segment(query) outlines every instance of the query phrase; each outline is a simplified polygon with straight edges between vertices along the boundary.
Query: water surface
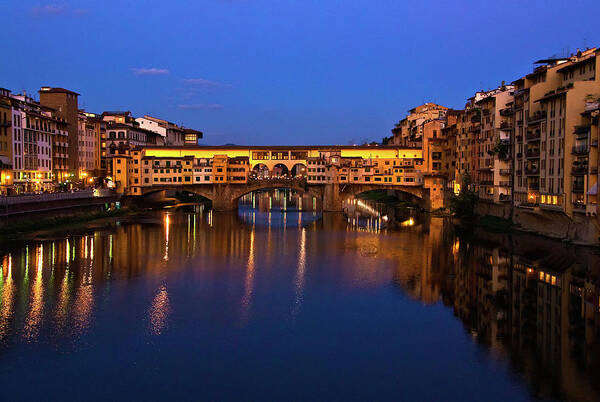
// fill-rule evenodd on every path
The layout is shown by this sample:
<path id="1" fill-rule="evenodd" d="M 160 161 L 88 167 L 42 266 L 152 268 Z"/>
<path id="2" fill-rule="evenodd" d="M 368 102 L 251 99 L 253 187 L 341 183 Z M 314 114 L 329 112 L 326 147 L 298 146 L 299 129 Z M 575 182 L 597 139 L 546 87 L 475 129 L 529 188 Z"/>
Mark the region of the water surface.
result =
<path id="1" fill-rule="evenodd" d="M 458 233 L 451 222 L 438 218 L 416 217 L 392 232 L 376 210 L 370 218 L 355 221 L 341 214 L 321 214 L 310 199 L 300 201 L 286 192 L 247 196 L 236 213 L 216 213 L 204 208 L 163 210 L 140 222 L 92 232 L 86 235 L 24 244 L 0 255 L 0 387 L 4 400 L 516 400 L 547 399 L 598 400 L 598 255 L 591 249 L 578 249 L 532 237 Z"/>

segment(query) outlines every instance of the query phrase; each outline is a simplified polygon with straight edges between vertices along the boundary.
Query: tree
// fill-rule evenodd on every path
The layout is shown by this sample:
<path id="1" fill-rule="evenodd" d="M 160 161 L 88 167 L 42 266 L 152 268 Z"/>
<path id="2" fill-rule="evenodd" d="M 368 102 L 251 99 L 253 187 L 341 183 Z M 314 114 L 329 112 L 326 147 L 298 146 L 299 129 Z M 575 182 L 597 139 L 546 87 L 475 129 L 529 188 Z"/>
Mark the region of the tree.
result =
<path id="1" fill-rule="evenodd" d="M 465 173 L 463 176 L 463 185 L 458 195 L 452 194 L 450 198 L 450 209 L 457 217 L 465 219 L 471 219 L 475 217 L 475 209 L 477 201 L 477 194 L 471 189 L 471 179 L 469 174 Z"/>

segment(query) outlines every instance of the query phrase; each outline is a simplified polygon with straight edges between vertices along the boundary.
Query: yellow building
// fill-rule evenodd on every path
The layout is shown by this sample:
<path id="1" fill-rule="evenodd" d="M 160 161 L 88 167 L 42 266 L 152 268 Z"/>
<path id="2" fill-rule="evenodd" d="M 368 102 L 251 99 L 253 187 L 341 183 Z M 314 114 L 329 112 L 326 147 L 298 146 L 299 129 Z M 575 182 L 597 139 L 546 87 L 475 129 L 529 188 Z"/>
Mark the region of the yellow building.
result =
<path id="1" fill-rule="evenodd" d="M 13 180 L 12 163 L 13 159 L 12 146 L 13 140 L 12 142 L 11 105 L 9 97 L 10 91 L 0 88 L 0 195 L 7 195 L 9 192 L 13 185 Z"/>

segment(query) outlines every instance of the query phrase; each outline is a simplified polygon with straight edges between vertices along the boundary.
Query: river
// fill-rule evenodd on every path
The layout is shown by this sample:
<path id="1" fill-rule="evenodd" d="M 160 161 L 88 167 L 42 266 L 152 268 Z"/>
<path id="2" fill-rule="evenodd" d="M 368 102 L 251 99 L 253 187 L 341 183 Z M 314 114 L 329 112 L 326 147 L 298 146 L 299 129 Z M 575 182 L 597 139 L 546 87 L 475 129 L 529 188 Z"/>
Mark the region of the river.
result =
<path id="1" fill-rule="evenodd" d="M 408 214 L 400 219 L 367 202 L 358 203 L 346 214 L 320 213 L 316 200 L 281 191 L 245 196 L 236 213 L 215 213 L 203 205 L 157 211 L 135 222 L 119 222 L 114 227 L 90 230 L 87 234 L 18 244 L 0 254 L 0 390 L 3 400 L 395 400 L 528 400 L 541 399 L 600 400 L 600 312 L 599 252 L 523 234 L 503 235 L 457 229 L 448 219 Z"/>

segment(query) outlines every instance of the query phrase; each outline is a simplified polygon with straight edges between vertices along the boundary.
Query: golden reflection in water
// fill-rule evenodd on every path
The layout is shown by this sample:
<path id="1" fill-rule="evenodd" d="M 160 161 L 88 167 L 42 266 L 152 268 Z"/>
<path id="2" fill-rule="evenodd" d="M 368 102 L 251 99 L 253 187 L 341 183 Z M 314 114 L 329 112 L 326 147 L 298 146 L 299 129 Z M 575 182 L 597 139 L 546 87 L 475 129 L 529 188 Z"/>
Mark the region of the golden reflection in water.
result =
<path id="1" fill-rule="evenodd" d="M 161 285 L 159 288 L 153 301 L 149 313 L 149 331 L 155 335 L 160 335 L 165 330 L 170 309 L 169 296 L 165 285 Z"/>
<path id="2" fill-rule="evenodd" d="M 169 239 L 170 219 L 169 214 L 167 213 L 164 218 L 165 234 L 165 247 L 164 258 L 163 256 L 164 261 L 168 261 L 169 257 Z"/>
<path id="3" fill-rule="evenodd" d="M 299 312 L 303 299 L 304 281 L 305 277 L 306 259 L 306 229 L 301 227 L 301 233 L 298 251 L 298 255 L 297 270 L 294 282 L 295 284 L 295 299 L 293 308 L 292 313 L 292 319 L 295 319 Z"/>
<path id="4" fill-rule="evenodd" d="M 58 333 L 64 331 L 66 325 L 66 321 L 70 296 L 68 285 L 69 276 L 69 272 L 68 267 L 64 273 L 57 304 L 55 314 L 55 320 Z"/>
<path id="5" fill-rule="evenodd" d="M 93 288 L 93 260 L 91 257 L 87 268 L 83 263 L 80 268 L 85 269 L 81 278 L 81 282 L 76 293 L 72 309 L 72 318 L 73 322 L 72 327 L 72 331 L 79 334 L 89 327 L 94 303 Z M 87 237 L 86 235 L 84 238 L 84 255 L 88 255 Z M 93 239 L 92 237 L 90 246 L 90 250 L 93 250 Z M 92 256 L 93 252 L 88 253 Z"/>
<path id="6" fill-rule="evenodd" d="M 94 302 L 93 293 L 93 287 L 91 283 L 82 283 L 79 287 L 76 294 L 73 306 L 73 313 L 72 317 L 73 323 L 72 331 L 75 333 L 81 333 L 90 326 L 91 314 Z"/>
<path id="7" fill-rule="evenodd" d="M 39 331 L 39 325 L 42 319 L 44 306 L 43 293 L 44 293 L 42 277 L 43 271 L 43 245 L 39 245 L 36 249 L 36 272 L 34 281 L 32 287 L 30 301 L 30 308 L 28 313 L 23 331 L 23 337 L 28 341 L 32 341 L 37 338 Z"/>
<path id="8" fill-rule="evenodd" d="M 255 230 L 254 225 L 250 234 L 250 243 L 249 254 L 247 263 L 246 268 L 246 274 L 244 286 L 244 295 L 241 302 L 242 308 L 241 321 L 244 325 L 248 320 L 252 297 L 254 289 L 255 261 Z"/>
<path id="9" fill-rule="evenodd" d="M 0 304 L 0 342 L 7 336 L 9 324 L 13 314 L 13 299 L 15 291 L 15 286 L 12 279 L 12 257 L 10 254 L 3 257 L 2 266 L 2 278 L 3 276 Z M 6 276 L 4 278 L 4 270 L 5 266 L 7 270 Z"/>

